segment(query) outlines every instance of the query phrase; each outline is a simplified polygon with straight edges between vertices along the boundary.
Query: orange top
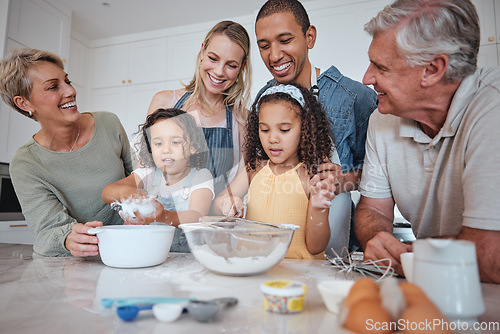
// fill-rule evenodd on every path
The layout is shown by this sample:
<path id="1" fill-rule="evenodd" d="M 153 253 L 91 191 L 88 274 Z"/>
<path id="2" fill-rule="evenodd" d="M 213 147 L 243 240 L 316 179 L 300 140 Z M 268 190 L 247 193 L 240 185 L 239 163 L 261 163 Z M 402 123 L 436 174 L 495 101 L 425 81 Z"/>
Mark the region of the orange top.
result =
<path id="1" fill-rule="evenodd" d="M 274 224 L 294 224 L 300 226 L 294 233 L 286 258 L 303 259 L 324 259 L 324 252 L 313 256 L 308 250 L 305 241 L 305 230 L 308 208 L 308 199 L 299 176 L 297 170 L 303 163 L 300 163 L 292 169 L 282 174 L 276 176 L 270 168 L 268 162 L 253 178 L 249 188 L 246 218 L 249 219 Z"/>

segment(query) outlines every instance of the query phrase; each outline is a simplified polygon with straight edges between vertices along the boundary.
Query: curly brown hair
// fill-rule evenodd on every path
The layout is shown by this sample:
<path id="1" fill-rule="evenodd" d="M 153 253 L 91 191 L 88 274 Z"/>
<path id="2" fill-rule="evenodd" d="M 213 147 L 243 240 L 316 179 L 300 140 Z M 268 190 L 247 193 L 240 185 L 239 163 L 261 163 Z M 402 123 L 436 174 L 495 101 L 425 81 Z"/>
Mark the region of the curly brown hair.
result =
<path id="1" fill-rule="evenodd" d="M 198 169 L 202 168 L 206 165 L 207 153 L 208 150 L 202 129 L 197 125 L 193 117 L 181 109 L 173 108 L 163 109 L 161 107 L 146 117 L 146 122 L 141 125 L 138 133 L 142 133 L 141 140 L 135 146 L 138 152 L 138 158 L 141 167 L 156 167 L 152 155 L 150 140 L 150 128 L 158 121 L 167 119 L 171 119 L 184 130 L 184 139 L 186 143 L 190 143 L 191 147 L 195 148 L 195 153 L 189 155 L 188 163 L 187 165 Z M 184 147 L 184 152 L 187 153 L 190 147 Z"/>
<path id="2" fill-rule="evenodd" d="M 333 148 L 333 138 L 326 115 L 321 105 L 317 100 L 315 96 L 302 86 L 295 84 L 290 84 L 300 89 L 305 101 L 305 109 L 292 97 L 288 94 L 281 92 L 271 94 L 257 97 L 252 107 L 246 127 L 247 132 L 244 145 L 246 153 L 247 171 L 255 170 L 257 165 L 262 161 L 269 159 L 261 143 L 259 135 L 259 115 L 258 111 L 261 105 L 273 101 L 286 101 L 290 103 L 294 106 L 301 121 L 301 136 L 298 151 L 299 161 L 303 162 L 309 172 L 310 176 L 316 174 L 318 165 L 330 158 Z"/>

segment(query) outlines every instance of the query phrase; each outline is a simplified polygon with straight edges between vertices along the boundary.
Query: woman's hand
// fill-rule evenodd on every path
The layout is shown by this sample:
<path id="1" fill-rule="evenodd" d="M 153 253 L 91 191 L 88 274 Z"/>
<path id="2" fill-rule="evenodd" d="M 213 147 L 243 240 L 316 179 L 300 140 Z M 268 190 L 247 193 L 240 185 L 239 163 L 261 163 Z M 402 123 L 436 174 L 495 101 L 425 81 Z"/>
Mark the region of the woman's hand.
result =
<path id="1" fill-rule="evenodd" d="M 86 224 L 78 223 L 73 226 L 71 231 L 66 238 L 65 242 L 65 246 L 70 252 L 74 257 L 82 257 L 95 256 L 99 254 L 98 249 L 98 238 L 94 235 L 86 233 L 91 228 L 103 226 L 103 223 L 99 221 L 94 221 L 92 222 L 87 222 Z"/>
<path id="2" fill-rule="evenodd" d="M 336 186 L 334 182 L 335 178 L 331 175 L 327 176 L 325 179 L 321 180 L 319 175 L 315 175 L 314 177 L 310 179 L 310 198 L 311 204 L 314 208 L 321 209 L 327 209 L 331 206 L 331 202 L 335 196 Z"/>

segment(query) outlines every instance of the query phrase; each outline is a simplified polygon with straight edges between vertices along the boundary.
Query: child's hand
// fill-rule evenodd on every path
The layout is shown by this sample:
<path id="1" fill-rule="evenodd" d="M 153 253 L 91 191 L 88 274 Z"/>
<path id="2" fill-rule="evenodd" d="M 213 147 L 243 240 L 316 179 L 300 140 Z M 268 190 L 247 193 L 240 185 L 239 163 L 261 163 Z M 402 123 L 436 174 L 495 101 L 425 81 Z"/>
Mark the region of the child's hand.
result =
<path id="1" fill-rule="evenodd" d="M 327 183 L 329 187 L 331 187 L 330 191 L 333 191 L 337 196 L 342 190 L 340 185 L 344 184 L 344 175 L 342 172 L 341 166 L 337 164 L 333 163 L 329 161 L 325 161 L 318 166 L 318 171 L 316 175 L 319 175 L 319 180 L 323 182 L 323 181 Z"/>
<path id="2" fill-rule="evenodd" d="M 141 214 L 141 212 L 135 212 L 135 216 L 136 216 L 134 224 L 147 225 L 154 222 L 164 222 L 165 216 L 165 211 L 163 206 L 158 200 L 154 199 L 150 199 L 150 203 L 154 208 L 152 212 L 150 213 L 145 214 Z"/>
<path id="3" fill-rule="evenodd" d="M 119 213 L 122 218 L 125 222 L 124 225 L 144 225 L 156 221 L 162 221 L 164 213 L 163 205 L 154 198 L 143 194 L 134 194 L 120 203 L 122 209 Z"/>
<path id="4" fill-rule="evenodd" d="M 124 221 L 124 225 L 132 225 L 137 224 L 137 221 L 136 216 L 130 216 L 127 212 L 121 211 L 119 211 L 120 218 L 121 217 Z"/>
<path id="5" fill-rule="evenodd" d="M 315 175 L 310 181 L 310 198 L 311 204 L 314 208 L 321 209 L 327 209 L 331 206 L 331 202 L 335 196 L 335 189 L 334 178 L 331 174 L 326 178 L 320 181 L 319 175 Z"/>
<path id="6" fill-rule="evenodd" d="M 227 196 L 222 199 L 221 204 L 221 210 L 223 214 L 224 215 L 228 217 L 235 217 L 239 218 L 243 217 L 243 210 L 244 206 L 242 201 L 239 197 L 235 197 L 231 198 L 230 196 Z"/>

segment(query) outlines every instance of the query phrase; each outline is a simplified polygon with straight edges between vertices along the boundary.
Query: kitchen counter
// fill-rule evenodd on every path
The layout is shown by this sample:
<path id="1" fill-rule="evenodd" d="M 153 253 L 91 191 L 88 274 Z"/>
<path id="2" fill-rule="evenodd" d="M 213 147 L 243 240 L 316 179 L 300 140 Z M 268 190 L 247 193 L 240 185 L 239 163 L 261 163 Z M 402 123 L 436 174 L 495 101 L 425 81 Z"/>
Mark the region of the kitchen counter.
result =
<path id="1" fill-rule="evenodd" d="M 118 269 L 105 266 L 98 257 L 84 259 L 72 258 L 46 258 L 33 254 L 32 245 L 0 244 L 0 333 L 189 333 L 193 332 L 212 333 L 340 333 L 337 315 L 327 311 L 316 286 L 319 281 L 335 278 L 356 278 L 359 274 L 338 272 L 328 261 L 314 260 L 284 260 L 278 265 L 264 274 L 246 277 L 234 277 L 217 275 L 206 270 L 189 254 L 171 253 L 164 264 L 155 267 L 135 269 Z M 215 321 L 208 323 L 198 323 L 186 313 L 176 321 L 171 323 L 163 323 L 156 320 L 150 311 L 143 311 L 133 322 L 123 322 L 116 314 L 115 310 L 103 308 L 100 304 L 101 298 L 147 297 L 158 296 L 191 297 L 199 299 L 207 299 L 230 296 L 238 298 L 238 304 L 222 313 Z M 272 279 L 291 279 L 306 283 L 308 290 L 305 300 L 304 312 L 284 315 L 267 312 L 263 307 L 263 297 L 260 291 L 260 282 Z M 479 322 L 495 322 L 497 326 L 500 319 L 500 285 L 481 284 L 487 312 L 479 318 Z M 496 333 L 496 331 L 483 331 L 483 333 Z"/>

